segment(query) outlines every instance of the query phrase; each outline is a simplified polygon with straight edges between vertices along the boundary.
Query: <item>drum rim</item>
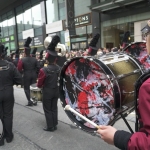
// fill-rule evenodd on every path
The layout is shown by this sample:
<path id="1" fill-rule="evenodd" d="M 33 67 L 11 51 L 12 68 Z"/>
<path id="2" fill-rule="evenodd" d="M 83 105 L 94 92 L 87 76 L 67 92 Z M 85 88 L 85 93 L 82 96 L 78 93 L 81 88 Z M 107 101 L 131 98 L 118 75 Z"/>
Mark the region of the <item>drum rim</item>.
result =
<path id="1" fill-rule="evenodd" d="M 101 68 L 107 77 L 107 78 L 110 82 L 114 97 L 115 97 L 116 92 L 117 93 L 115 88 L 115 91 L 113 87 L 114 85 L 111 80 L 110 76 L 115 77 L 115 76 L 112 71 L 111 71 L 107 65 L 106 65 L 101 61 L 97 59 L 94 59 L 94 57 L 76 57 L 74 58 L 73 58 L 67 61 L 63 67 L 62 68 L 60 74 L 60 79 L 59 81 L 60 85 L 59 83 L 60 87 L 59 85 L 60 96 L 60 100 L 63 108 L 65 108 L 65 107 L 67 104 L 65 100 L 65 97 L 63 87 L 63 81 L 64 73 L 67 68 L 71 63 L 72 62 L 78 59 L 84 58 L 85 59 L 89 59 L 91 61 L 90 59 L 92 59 L 94 62 L 96 64 Z M 71 121 L 78 127 L 85 131 L 90 132 L 95 132 L 98 130 L 95 128 L 90 128 L 80 123 L 74 116 L 71 112 L 67 111 L 65 111 L 65 112 Z M 120 90 L 120 88 L 118 82 L 116 82 L 118 90 Z M 113 117 L 112 119 L 111 118 L 108 124 L 112 124 L 110 123 L 113 121 Z M 102 65 L 106 67 L 105 70 L 99 63 L 101 62 Z M 106 73 L 106 69 L 107 67 L 107 71 L 108 71 L 110 75 L 108 76 Z M 119 94 L 121 93 L 119 92 L 118 92 Z M 115 110 L 115 105 L 114 108 Z M 115 103 L 115 100 L 114 101 Z"/>

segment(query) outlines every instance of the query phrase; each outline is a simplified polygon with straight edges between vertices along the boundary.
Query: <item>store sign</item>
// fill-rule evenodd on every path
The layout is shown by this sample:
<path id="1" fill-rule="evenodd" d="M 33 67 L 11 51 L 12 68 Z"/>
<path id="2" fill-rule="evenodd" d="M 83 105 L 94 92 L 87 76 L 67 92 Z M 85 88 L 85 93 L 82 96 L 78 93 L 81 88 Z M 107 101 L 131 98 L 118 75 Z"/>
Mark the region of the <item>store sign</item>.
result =
<path id="1" fill-rule="evenodd" d="M 63 21 L 61 20 L 59 21 L 57 21 L 50 24 L 46 24 L 46 34 L 57 32 L 64 30 L 63 29 Z"/>
<path id="2" fill-rule="evenodd" d="M 69 32 L 70 32 L 70 35 L 76 35 L 75 24 L 74 17 L 75 19 L 74 15 L 75 17 L 74 10 L 74 0 L 66 0 L 66 9 L 67 19 L 66 19 Z"/>
<path id="3" fill-rule="evenodd" d="M 76 26 L 86 24 L 91 23 L 91 14 L 85 14 L 87 15 L 83 15 L 75 18 L 74 21 L 75 19 L 75 24 Z"/>
<path id="4" fill-rule="evenodd" d="M 26 30 L 22 32 L 23 36 L 23 39 L 27 39 L 29 37 L 34 37 L 34 29 L 28 29 L 30 30 Z"/>
<path id="5" fill-rule="evenodd" d="M 9 37 L 5 38 L 2 38 L 1 41 L 2 43 L 9 42 L 10 38 L 9 40 Z"/>
<path id="6" fill-rule="evenodd" d="M 34 40 L 34 46 L 44 45 L 43 44 L 43 36 L 37 36 L 39 37 L 35 37 Z"/>

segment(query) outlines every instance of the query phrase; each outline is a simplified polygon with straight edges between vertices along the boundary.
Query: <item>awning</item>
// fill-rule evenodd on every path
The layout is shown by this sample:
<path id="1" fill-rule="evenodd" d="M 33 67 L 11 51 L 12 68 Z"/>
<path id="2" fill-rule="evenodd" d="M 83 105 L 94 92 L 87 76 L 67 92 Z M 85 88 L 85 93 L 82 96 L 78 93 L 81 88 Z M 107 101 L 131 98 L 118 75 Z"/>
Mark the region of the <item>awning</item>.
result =
<path id="1" fill-rule="evenodd" d="M 105 0 L 105 2 L 101 2 L 97 4 L 89 6 L 90 9 L 92 10 L 96 10 L 102 12 L 110 10 L 121 7 L 125 7 L 125 6 L 134 4 L 139 2 L 146 1 L 144 0 Z"/>

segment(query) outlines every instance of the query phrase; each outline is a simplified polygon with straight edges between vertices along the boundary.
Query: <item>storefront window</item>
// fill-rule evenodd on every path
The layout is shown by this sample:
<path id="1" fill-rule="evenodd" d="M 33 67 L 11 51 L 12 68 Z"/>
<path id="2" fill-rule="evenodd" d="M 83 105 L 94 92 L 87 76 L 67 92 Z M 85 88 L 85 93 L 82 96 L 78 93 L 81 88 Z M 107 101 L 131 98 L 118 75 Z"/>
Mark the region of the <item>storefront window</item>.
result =
<path id="1" fill-rule="evenodd" d="M 9 35 L 13 35 L 14 33 L 14 24 L 15 26 L 14 21 L 14 17 L 9 19 L 8 20 L 8 25 Z"/>
<path id="2" fill-rule="evenodd" d="M 31 29 L 32 27 L 32 22 L 31 13 L 31 9 L 29 9 L 25 11 L 23 15 L 24 15 L 24 20 L 25 30 Z"/>
<path id="3" fill-rule="evenodd" d="M 33 7 L 32 8 L 32 15 L 33 27 L 36 28 L 40 27 L 42 24 L 41 10 L 41 8 L 40 4 L 38 5 L 37 5 Z"/>
<path id="4" fill-rule="evenodd" d="M 66 1 L 62 0 L 57 1 L 60 3 L 58 3 L 59 9 L 59 19 L 61 20 L 65 20 L 66 18 L 66 9 L 65 2 Z"/>
<path id="5" fill-rule="evenodd" d="M 76 34 L 79 35 L 86 34 L 86 26 L 81 27 L 77 28 L 76 29 Z"/>
<path id="6" fill-rule="evenodd" d="M 92 5 L 91 4 L 91 0 L 83 0 L 85 1 L 81 0 L 83 1 L 79 0 L 75 0 L 74 3 L 75 12 L 75 16 L 77 16 L 91 12 L 91 11 L 88 6 Z"/>
<path id="7" fill-rule="evenodd" d="M 47 1 L 46 2 L 47 16 L 47 21 L 49 25 L 51 23 L 59 20 L 58 17 L 58 4 L 56 0 L 49 0 Z"/>
<path id="8" fill-rule="evenodd" d="M 16 19 L 17 17 L 17 25 L 18 33 L 22 32 L 23 31 L 24 31 L 23 16 L 23 14 L 18 14 L 20 15 L 17 15 Z"/>
<path id="9" fill-rule="evenodd" d="M 4 37 L 8 36 L 8 26 L 7 22 L 8 24 L 7 20 L 6 20 L 2 22 L 3 29 L 3 33 Z"/>

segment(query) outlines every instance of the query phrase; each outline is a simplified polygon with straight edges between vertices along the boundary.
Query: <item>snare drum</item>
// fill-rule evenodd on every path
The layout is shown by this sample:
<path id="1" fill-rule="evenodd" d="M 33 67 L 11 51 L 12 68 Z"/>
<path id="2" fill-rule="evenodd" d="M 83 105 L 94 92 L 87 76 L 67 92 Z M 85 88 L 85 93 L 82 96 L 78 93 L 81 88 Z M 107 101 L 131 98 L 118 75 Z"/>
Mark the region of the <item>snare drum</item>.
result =
<path id="1" fill-rule="evenodd" d="M 60 76 L 60 99 L 64 108 L 67 105 L 69 105 L 75 110 L 92 121 L 99 125 L 105 125 L 112 124 L 120 113 L 124 113 L 134 108 L 134 85 L 136 81 L 140 76 L 143 72 L 139 62 L 135 60 L 130 56 L 126 54 L 121 54 L 117 53 L 114 55 L 112 54 L 106 55 L 97 59 L 93 57 L 77 57 L 70 60 L 65 63 L 61 71 Z M 67 110 L 66 112 L 69 118 L 79 127 L 88 132 L 92 132 L 97 130 L 91 125 L 87 122 L 82 120 L 82 119 Z"/>
<path id="2" fill-rule="evenodd" d="M 36 82 L 34 85 L 33 83 L 30 87 L 30 97 L 34 100 L 38 101 L 42 101 L 42 90 L 36 86 Z"/>
<path id="3" fill-rule="evenodd" d="M 146 42 L 135 42 L 130 44 L 129 44 L 123 51 L 128 54 L 130 54 L 136 59 L 139 61 L 140 61 L 140 62 L 143 66 L 144 71 L 146 71 L 150 69 L 150 58 L 147 53 L 146 46 Z"/>

